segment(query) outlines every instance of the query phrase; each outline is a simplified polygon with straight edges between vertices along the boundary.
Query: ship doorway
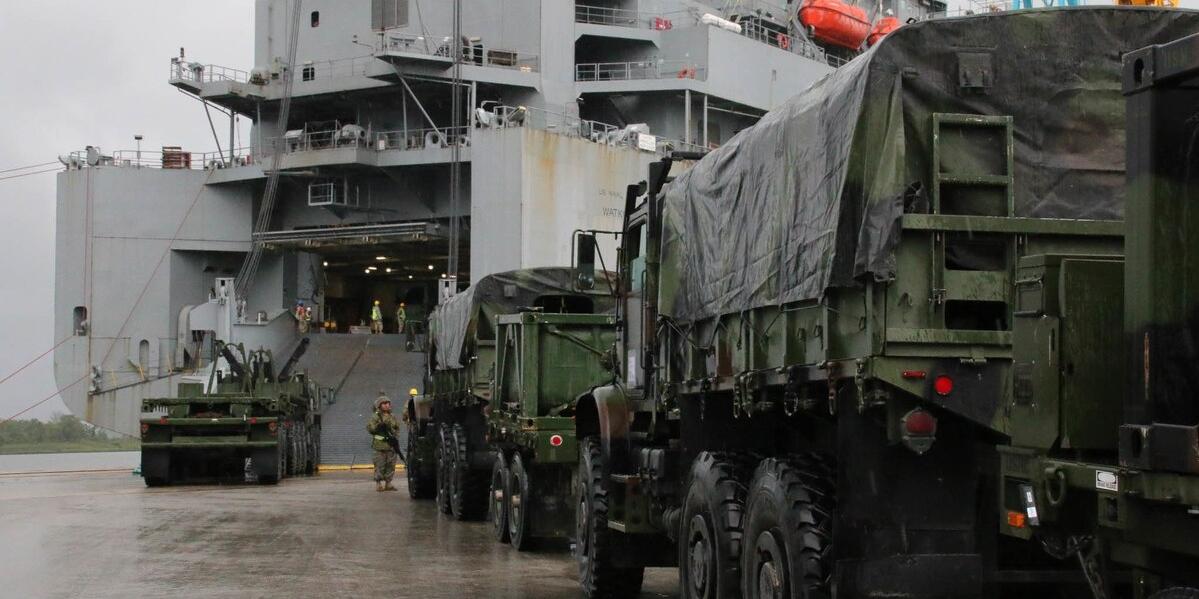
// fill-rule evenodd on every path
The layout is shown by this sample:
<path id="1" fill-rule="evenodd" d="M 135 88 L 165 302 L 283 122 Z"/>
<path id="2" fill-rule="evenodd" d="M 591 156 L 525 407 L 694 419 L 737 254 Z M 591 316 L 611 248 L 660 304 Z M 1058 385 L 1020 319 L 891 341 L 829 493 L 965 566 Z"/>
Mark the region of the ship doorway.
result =
<path id="1" fill-rule="evenodd" d="M 273 232 L 269 234 L 268 249 L 293 256 L 297 267 L 294 293 L 285 288 L 285 297 L 293 297 L 290 302 L 302 301 L 313 310 L 311 331 L 320 334 L 370 334 L 372 308 L 375 301 L 379 302 L 385 334 L 399 334 L 397 307 L 403 302 L 406 320 L 415 330 L 423 332 L 428 315 L 436 304 L 439 282 L 447 277 L 448 248 L 443 225 L 415 221 L 380 224 L 348 225 Z M 469 265 L 468 245 L 464 241 L 460 246 L 460 264 Z M 459 273 L 459 280 L 469 280 L 465 267 Z"/>

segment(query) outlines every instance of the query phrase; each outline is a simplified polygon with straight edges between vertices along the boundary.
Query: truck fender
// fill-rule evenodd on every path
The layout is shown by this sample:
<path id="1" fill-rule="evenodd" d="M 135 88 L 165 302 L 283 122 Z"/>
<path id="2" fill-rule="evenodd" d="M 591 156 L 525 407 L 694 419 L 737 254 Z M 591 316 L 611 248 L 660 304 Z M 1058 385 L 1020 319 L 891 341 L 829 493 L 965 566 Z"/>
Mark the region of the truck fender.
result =
<path id="1" fill-rule="evenodd" d="M 419 395 L 410 398 L 406 403 L 405 408 L 405 414 L 415 427 L 419 435 L 424 435 L 426 426 L 432 417 L 432 403 L 431 399 L 424 395 Z"/>
<path id="2" fill-rule="evenodd" d="M 576 436 L 581 439 L 590 436 L 599 437 L 605 457 L 614 470 L 628 463 L 630 451 L 629 431 L 632 417 L 627 396 L 618 386 L 608 385 L 594 388 L 579 397 L 576 402 L 575 416 Z"/>

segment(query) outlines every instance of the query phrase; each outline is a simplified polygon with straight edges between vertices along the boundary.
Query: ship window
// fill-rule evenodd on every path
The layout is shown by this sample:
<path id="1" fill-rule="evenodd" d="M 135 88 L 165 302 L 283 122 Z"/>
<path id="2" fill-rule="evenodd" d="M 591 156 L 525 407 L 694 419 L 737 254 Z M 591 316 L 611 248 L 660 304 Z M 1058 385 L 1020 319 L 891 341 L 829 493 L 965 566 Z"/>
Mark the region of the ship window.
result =
<path id="1" fill-rule="evenodd" d="M 312 11 L 310 15 L 310 26 L 314 28 L 319 26 L 320 22 L 320 11 Z"/>
<path id="2" fill-rule="evenodd" d="M 87 308 L 83 306 L 76 306 L 73 311 L 74 329 L 75 335 L 81 336 L 86 335 L 89 324 L 87 314 Z"/>
<path id="3" fill-rule="evenodd" d="M 144 339 L 139 342 L 139 364 L 143 377 L 149 366 L 149 340 Z"/>
<path id="4" fill-rule="evenodd" d="M 302 73 L 302 81 L 312 81 L 315 77 L 315 67 L 311 65 L 303 66 Z"/>

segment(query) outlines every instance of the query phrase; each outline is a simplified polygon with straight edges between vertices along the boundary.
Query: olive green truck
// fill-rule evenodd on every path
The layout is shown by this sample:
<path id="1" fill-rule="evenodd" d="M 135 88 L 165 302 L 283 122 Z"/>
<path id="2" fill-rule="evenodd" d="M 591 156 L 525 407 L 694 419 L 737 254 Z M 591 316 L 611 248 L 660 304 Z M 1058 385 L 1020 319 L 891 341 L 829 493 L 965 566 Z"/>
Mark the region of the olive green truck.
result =
<path id="1" fill-rule="evenodd" d="M 303 338 L 288 361 L 277 367 L 269 350 L 245 351 L 243 347 L 217 343 L 217 353 L 224 357 L 228 372 L 213 367 L 204 381 L 180 382 L 177 397 L 143 399 L 141 423 L 142 475 L 148 487 L 187 482 L 242 481 L 250 478 L 261 484 L 273 484 L 288 476 L 315 473 L 320 457 L 321 407 L 331 402 L 332 390 L 319 387 L 302 372 L 293 372 L 294 366 L 307 347 L 309 339 Z"/>
<path id="2" fill-rule="evenodd" d="M 579 448 L 574 549 L 584 597 L 636 597 L 646 567 L 677 566 L 681 598 L 935 597 L 1199 597 L 1199 178 L 1199 37 L 1199 13 L 1119 7 L 1084 7 L 989 14 L 908 24 L 672 178 L 670 159 L 652 166 L 647 181 L 629 187 L 617 276 L 617 377 L 582 397 L 570 409 Z M 584 234 L 577 253 L 586 256 L 595 244 Z M 589 262 L 579 261 L 578 280 L 588 280 Z"/>

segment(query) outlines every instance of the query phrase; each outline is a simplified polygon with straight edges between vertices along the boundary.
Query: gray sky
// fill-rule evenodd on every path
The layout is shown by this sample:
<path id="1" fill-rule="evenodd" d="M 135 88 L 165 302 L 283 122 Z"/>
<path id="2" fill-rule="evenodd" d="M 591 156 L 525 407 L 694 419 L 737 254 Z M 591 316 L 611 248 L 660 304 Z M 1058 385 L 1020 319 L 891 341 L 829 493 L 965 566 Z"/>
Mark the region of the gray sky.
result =
<path id="1" fill-rule="evenodd" d="M 252 0 L 113 0 L 104 2 L 53 0 L 30 2 L 0 0 L 0 99 L 7 127 L 0 141 L 0 171 L 45 162 L 88 145 L 98 145 L 106 151 L 135 148 L 134 133 L 144 134 L 143 149 L 175 144 L 199 151 L 216 149 L 201 104 L 166 84 L 169 60 L 183 46 L 192 60 L 247 69 L 252 65 Z M 50 173 L 0 181 L 0 301 L 0 379 L 53 345 L 55 175 Z M 51 356 L 47 356 L 0 386 L 0 420 L 55 392 Z M 22 416 L 44 418 L 67 409 L 57 398 Z"/>

